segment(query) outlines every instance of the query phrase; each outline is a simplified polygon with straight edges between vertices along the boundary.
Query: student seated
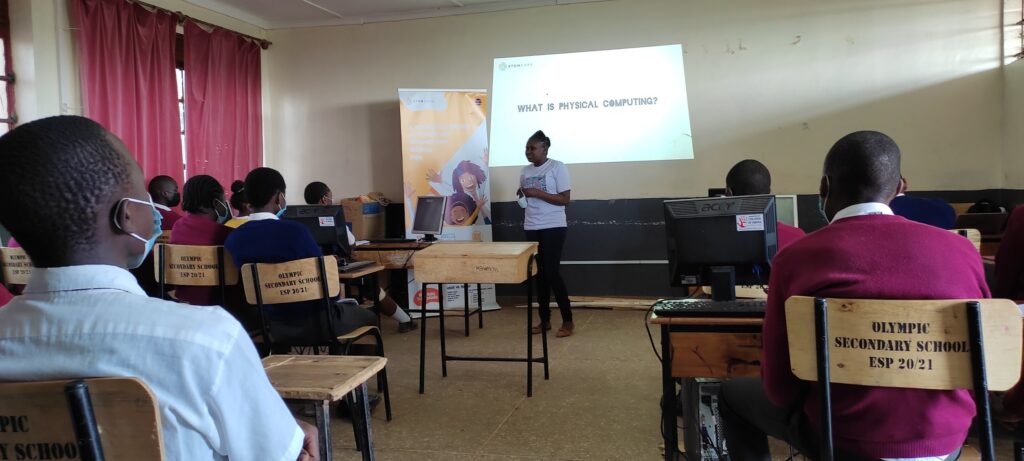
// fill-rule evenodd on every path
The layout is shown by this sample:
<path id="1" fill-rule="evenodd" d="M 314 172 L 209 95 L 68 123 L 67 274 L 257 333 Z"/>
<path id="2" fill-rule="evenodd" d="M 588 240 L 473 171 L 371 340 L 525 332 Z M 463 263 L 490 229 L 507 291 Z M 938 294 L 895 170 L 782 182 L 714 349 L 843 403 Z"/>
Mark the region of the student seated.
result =
<path id="1" fill-rule="evenodd" d="M 979 255 L 969 241 L 953 233 L 895 216 L 887 205 L 900 188 L 900 151 L 894 141 L 880 132 L 861 131 L 844 136 L 827 152 L 819 191 L 829 225 L 798 240 L 774 258 L 770 279 L 768 303 L 764 320 L 761 378 L 736 379 L 722 383 L 720 405 L 730 456 L 734 461 L 770 459 L 765 434 L 787 441 L 804 453 L 817 453 L 820 434 L 818 385 L 800 380 L 791 372 L 784 304 L 793 295 L 872 299 L 977 299 L 990 297 Z M 832 384 L 831 389 L 834 441 L 840 459 L 948 459 L 955 459 L 971 425 L 976 408 L 968 390 L 945 391 Z"/>
<path id="2" fill-rule="evenodd" d="M 393 318 L 399 322 L 398 333 L 404 333 L 417 329 L 417 324 L 409 316 L 405 311 L 401 309 L 395 301 L 381 289 L 376 300 L 380 306 L 381 313 Z M 328 205 L 333 204 L 333 194 L 329 187 L 323 182 L 312 182 L 306 186 L 304 193 L 304 197 L 307 204 L 312 205 Z M 356 238 L 346 226 L 347 237 L 350 247 L 355 244 Z"/>
<path id="3" fill-rule="evenodd" d="M 726 195 L 731 196 L 760 195 L 771 195 L 771 177 L 767 167 L 757 160 L 747 159 L 738 163 L 731 168 L 726 177 Z M 777 225 L 777 242 L 779 251 L 805 235 L 804 230 L 779 221 Z"/>
<path id="4" fill-rule="evenodd" d="M 251 213 L 251 207 L 245 196 L 244 189 L 244 182 L 240 180 L 235 180 L 231 185 L 232 194 L 230 200 L 230 206 L 236 210 L 236 216 L 228 220 L 224 225 L 231 228 L 236 228 L 247 221 L 248 217 Z"/>
<path id="5" fill-rule="evenodd" d="M 992 292 L 995 297 L 1012 299 L 1021 302 L 1024 298 L 1024 206 L 1018 206 L 1010 213 L 995 259 L 995 285 Z"/>
<path id="6" fill-rule="evenodd" d="M 164 175 L 160 175 L 153 178 L 148 185 L 148 191 L 157 209 L 162 217 L 162 230 L 172 230 L 173 226 L 181 216 L 171 208 L 180 205 L 180 196 L 177 183 L 172 177 Z"/>
<path id="7" fill-rule="evenodd" d="M 139 266 L 160 234 L 161 216 L 147 194 L 140 170 L 122 142 L 96 122 L 77 116 L 58 116 L 26 123 L 0 137 L 0 211 L 0 223 L 17 238 L 36 266 L 24 293 L 0 310 L 0 381 L 56 380 L 84 377 L 135 376 L 151 387 L 159 403 L 165 458 L 171 460 L 230 459 L 309 459 L 317 453 L 315 428 L 292 417 L 267 377 L 252 342 L 239 323 L 222 309 L 199 309 L 146 296 L 126 268 Z"/>
<path id="8" fill-rule="evenodd" d="M 278 171 L 262 167 L 253 170 L 246 176 L 245 185 L 246 196 L 253 209 L 248 222 L 232 232 L 224 244 L 238 266 L 250 263 L 277 263 L 322 256 L 321 250 L 306 227 L 296 222 L 278 219 L 286 207 L 284 179 Z M 333 303 L 331 311 L 335 332 L 322 332 L 322 326 L 327 324 L 326 318 L 322 318 L 323 304 L 315 301 L 268 306 L 269 320 L 278 324 L 276 341 L 288 342 L 319 341 L 322 334 L 342 335 L 363 326 L 376 326 L 376 316 L 372 311 L 350 303 Z"/>
<path id="9" fill-rule="evenodd" d="M 910 220 L 930 225 L 947 230 L 955 228 L 956 212 L 949 203 L 941 199 L 906 195 L 907 183 L 906 178 L 901 178 L 901 185 L 899 193 L 891 202 L 890 206 L 895 215 L 904 217 Z"/>
<path id="10" fill-rule="evenodd" d="M 175 223 L 169 243 L 177 245 L 189 245 L 216 246 L 223 245 L 232 229 L 222 224 L 230 217 L 230 211 L 224 197 L 224 191 L 217 179 L 207 175 L 196 175 L 187 180 L 183 188 L 182 208 L 187 214 Z M 259 329 L 258 312 L 245 302 L 241 284 L 226 287 L 224 308 L 239 320 L 248 331 Z M 175 290 L 175 297 L 180 301 L 195 305 L 216 305 L 221 303 L 220 291 L 219 287 L 196 286 L 177 286 Z"/>

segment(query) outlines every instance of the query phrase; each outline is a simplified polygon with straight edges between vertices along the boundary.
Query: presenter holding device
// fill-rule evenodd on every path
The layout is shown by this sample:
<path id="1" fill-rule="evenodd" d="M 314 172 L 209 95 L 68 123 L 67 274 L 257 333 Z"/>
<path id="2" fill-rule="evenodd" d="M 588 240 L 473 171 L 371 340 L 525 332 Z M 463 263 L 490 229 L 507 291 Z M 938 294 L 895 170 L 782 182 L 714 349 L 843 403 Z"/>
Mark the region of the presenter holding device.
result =
<path id="1" fill-rule="evenodd" d="M 563 322 L 556 336 L 565 337 L 572 335 L 574 328 L 570 303 L 565 284 L 560 274 L 561 253 L 566 239 L 567 227 L 565 208 L 569 203 L 571 185 L 568 170 L 562 162 L 547 158 L 551 140 L 541 131 L 537 131 L 527 141 L 525 153 L 530 164 L 522 168 L 520 179 L 520 187 L 517 193 L 519 205 L 526 209 L 524 226 L 528 240 L 539 242 L 538 277 L 538 297 L 540 324 L 532 329 L 536 335 L 543 330 L 550 330 L 550 296 L 553 289 Z"/>

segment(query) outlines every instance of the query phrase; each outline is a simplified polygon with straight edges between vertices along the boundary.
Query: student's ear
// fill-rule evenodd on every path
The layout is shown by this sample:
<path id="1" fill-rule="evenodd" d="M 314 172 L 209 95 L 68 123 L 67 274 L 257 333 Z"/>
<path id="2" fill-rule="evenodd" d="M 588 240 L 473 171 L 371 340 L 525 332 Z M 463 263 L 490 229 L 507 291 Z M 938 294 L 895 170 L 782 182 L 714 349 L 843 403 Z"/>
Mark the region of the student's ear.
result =
<path id="1" fill-rule="evenodd" d="M 819 192 L 819 196 L 824 199 L 828 197 L 829 193 L 829 182 L 827 176 L 822 176 L 820 181 Z"/>
<path id="2" fill-rule="evenodd" d="M 905 193 L 908 187 L 908 183 L 906 179 L 904 179 L 906 178 L 901 176 L 897 190 L 897 195 Z"/>
<path id="3" fill-rule="evenodd" d="M 730 197 L 734 195 L 734 194 L 731 188 L 727 187 L 725 189 L 725 196 Z"/>

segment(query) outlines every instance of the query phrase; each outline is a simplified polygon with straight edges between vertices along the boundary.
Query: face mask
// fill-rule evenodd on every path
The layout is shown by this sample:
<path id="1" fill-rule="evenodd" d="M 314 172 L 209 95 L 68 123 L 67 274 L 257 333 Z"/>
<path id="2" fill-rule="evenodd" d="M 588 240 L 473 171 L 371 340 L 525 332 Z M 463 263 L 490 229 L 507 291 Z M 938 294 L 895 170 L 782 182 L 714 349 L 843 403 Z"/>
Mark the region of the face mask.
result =
<path id="1" fill-rule="evenodd" d="M 522 196 L 518 198 L 517 202 L 521 208 L 527 208 L 528 202 L 527 203 L 527 198 L 524 196 Z"/>
<path id="2" fill-rule="evenodd" d="M 287 207 L 286 205 L 282 207 L 281 207 L 277 213 L 276 212 L 276 216 L 279 218 L 282 217 Z"/>
<path id="3" fill-rule="evenodd" d="M 214 210 L 216 214 L 216 222 L 219 224 L 223 224 L 231 218 L 231 216 L 227 204 L 219 200 L 214 200 Z M 220 205 L 226 212 L 222 215 L 218 210 L 218 205 Z"/>
<path id="4" fill-rule="evenodd" d="M 170 198 L 168 206 L 173 207 L 178 206 L 180 203 L 180 193 L 176 192 L 175 192 L 171 198 Z"/>
<path id="5" fill-rule="evenodd" d="M 148 240 L 133 232 L 127 234 L 145 243 L 145 250 L 139 255 L 130 257 L 128 264 L 128 269 L 135 269 L 141 266 L 146 257 L 152 251 L 157 239 L 162 233 L 161 227 L 162 221 L 162 216 L 156 209 L 151 200 L 148 202 L 130 198 L 122 198 L 120 202 L 132 202 L 144 205 L 148 205 L 152 210 L 154 226 L 153 234 Z M 114 223 L 118 229 L 123 230 L 122 226 L 115 218 Z"/>
<path id="6" fill-rule="evenodd" d="M 818 198 L 818 208 L 819 212 L 826 222 L 826 223 L 830 222 L 825 212 L 825 204 L 826 202 L 824 198 L 819 195 Z"/>

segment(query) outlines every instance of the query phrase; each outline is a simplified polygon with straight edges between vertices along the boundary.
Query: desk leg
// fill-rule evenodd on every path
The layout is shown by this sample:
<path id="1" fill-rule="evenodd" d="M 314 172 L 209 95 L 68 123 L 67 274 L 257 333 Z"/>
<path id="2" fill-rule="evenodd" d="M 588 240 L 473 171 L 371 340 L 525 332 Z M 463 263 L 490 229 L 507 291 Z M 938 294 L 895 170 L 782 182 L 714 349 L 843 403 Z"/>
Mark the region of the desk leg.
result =
<path id="1" fill-rule="evenodd" d="M 382 314 L 381 309 L 380 287 L 379 272 L 370 275 L 368 282 L 368 290 L 372 299 L 374 300 L 373 305 L 374 310 L 377 315 L 377 326 L 379 330 L 381 327 L 381 318 Z"/>
<path id="2" fill-rule="evenodd" d="M 478 283 L 477 286 L 477 292 L 478 300 L 477 304 L 478 312 L 478 328 L 483 328 L 483 320 L 482 297 L 482 285 Z"/>
<path id="3" fill-rule="evenodd" d="M 531 256 L 528 266 L 527 282 L 527 317 L 526 328 L 528 341 L 527 362 L 527 397 L 532 397 L 532 376 L 533 362 L 532 321 L 533 285 L 531 280 L 532 270 L 533 256 Z M 547 374 L 546 337 L 543 327 L 541 332 L 544 343 L 545 361 L 545 374 Z"/>
<path id="4" fill-rule="evenodd" d="M 671 373 L 671 350 L 670 333 L 668 325 L 661 325 L 661 332 L 662 377 L 663 393 L 661 402 L 662 410 L 662 418 L 661 425 L 665 448 L 664 461 L 676 461 L 678 457 L 678 435 L 677 426 L 675 383 Z"/>
<path id="5" fill-rule="evenodd" d="M 463 284 L 464 292 L 464 322 L 465 336 L 468 337 L 469 335 L 469 317 L 470 313 L 469 302 L 469 284 L 465 283 Z"/>
<path id="6" fill-rule="evenodd" d="M 321 460 L 330 461 L 332 458 L 331 435 L 330 430 L 330 413 L 329 409 L 330 401 L 325 400 L 314 402 L 316 423 L 318 431 L 319 455 Z"/>
<path id="7" fill-rule="evenodd" d="M 446 365 L 447 361 L 446 346 L 445 319 L 444 311 L 445 309 L 444 300 L 446 293 L 445 284 L 441 283 L 438 284 L 439 296 L 439 309 L 440 341 L 442 372 L 442 377 L 447 377 L 447 369 Z"/>
<path id="8" fill-rule="evenodd" d="M 346 398 L 352 402 L 352 422 L 355 429 L 357 438 L 356 443 L 357 447 L 361 452 L 363 461 L 371 461 L 375 459 L 368 394 L 367 388 L 367 384 L 364 382 Z"/>
<path id="9" fill-rule="evenodd" d="M 421 288 L 420 331 L 419 371 L 419 393 L 424 394 L 424 381 L 425 359 L 425 341 L 427 326 L 427 317 L 426 313 L 427 301 L 427 284 L 421 284 Z"/>

